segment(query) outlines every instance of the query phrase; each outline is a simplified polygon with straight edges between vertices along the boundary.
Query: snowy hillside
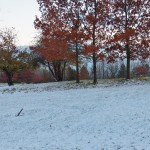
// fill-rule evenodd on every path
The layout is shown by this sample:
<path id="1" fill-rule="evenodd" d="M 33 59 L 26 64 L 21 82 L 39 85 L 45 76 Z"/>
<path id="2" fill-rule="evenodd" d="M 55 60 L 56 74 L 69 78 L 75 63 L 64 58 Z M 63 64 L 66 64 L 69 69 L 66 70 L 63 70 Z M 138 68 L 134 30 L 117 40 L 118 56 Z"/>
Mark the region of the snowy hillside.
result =
<path id="1" fill-rule="evenodd" d="M 16 85 L 12 87 L 2 84 L 0 84 L 0 150 L 150 150 L 150 83 L 138 81 L 132 82 L 104 83 L 94 86 L 90 84 L 83 84 L 77 85 L 69 82 L 40 84 L 32 84 Z M 23 107 L 23 110 L 18 117 L 17 115 Z"/>

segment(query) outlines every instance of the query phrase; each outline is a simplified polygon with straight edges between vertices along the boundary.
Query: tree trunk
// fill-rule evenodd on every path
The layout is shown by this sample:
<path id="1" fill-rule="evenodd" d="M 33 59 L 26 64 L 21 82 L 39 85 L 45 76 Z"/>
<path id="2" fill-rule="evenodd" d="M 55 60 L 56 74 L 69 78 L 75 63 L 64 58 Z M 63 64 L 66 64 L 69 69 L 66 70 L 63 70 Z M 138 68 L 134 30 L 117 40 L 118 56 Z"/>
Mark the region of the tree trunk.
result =
<path id="1" fill-rule="evenodd" d="M 96 60 L 96 56 L 95 51 L 94 49 L 93 56 L 93 75 L 94 73 L 93 80 L 93 84 L 97 84 L 97 73 Z M 96 43 L 96 34 L 95 36 L 96 32 L 96 25 L 94 21 L 93 23 L 93 36 L 92 34 L 93 38 L 93 44 L 95 47 Z M 96 19 L 97 17 L 97 4 L 96 0 L 94 2 L 95 15 L 94 13 Z"/>
<path id="2" fill-rule="evenodd" d="M 97 84 L 97 74 L 96 61 L 96 57 L 94 52 L 93 55 L 93 84 Z"/>
<path id="3" fill-rule="evenodd" d="M 76 41 L 76 83 L 79 83 L 80 82 L 79 75 L 79 56 L 78 47 L 78 43 Z"/>
<path id="4" fill-rule="evenodd" d="M 105 71 L 104 67 L 105 67 L 104 65 L 104 61 L 102 61 L 103 73 L 103 80 L 105 77 Z"/>
<path id="5" fill-rule="evenodd" d="M 127 66 L 126 79 L 130 79 L 130 49 L 128 44 L 127 43 L 126 47 L 127 61 Z"/>
<path id="6" fill-rule="evenodd" d="M 58 81 L 63 81 L 63 74 L 61 68 L 61 64 L 58 64 L 57 68 L 58 66 L 57 71 L 56 77 L 57 75 L 57 81 L 60 82 Z"/>
<path id="7" fill-rule="evenodd" d="M 63 81 L 63 77 L 66 66 L 66 62 L 60 61 L 53 61 L 52 64 L 52 69 L 50 65 L 50 63 L 48 66 L 50 71 L 52 75 L 56 82 L 57 80 L 58 82 L 61 81 Z M 61 64 L 64 63 L 63 65 Z"/>
<path id="8" fill-rule="evenodd" d="M 51 67 L 49 62 L 47 62 L 49 70 L 49 71 L 51 74 L 54 80 L 57 81 L 57 80 L 54 73 L 53 69 Z M 50 77 L 51 77 L 51 76 L 50 75 Z"/>
<path id="9" fill-rule="evenodd" d="M 9 72 L 6 72 L 7 80 L 8 85 L 10 86 L 14 85 L 13 82 L 12 77 L 13 79 L 13 73 Z"/>
<path id="10" fill-rule="evenodd" d="M 61 72 L 61 62 L 59 61 L 55 61 L 53 64 L 54 71 L 55 77 L 58 82 L 63 80 Z"/>
<path id="11" fill-rule="evenodd" d="M 126 38 L 126 43 L 125 47 L 127 58 L 127 66 L 126 79 L 130 79 L 130 52 L 129 41 L 129 37 Z M 128 15 L 127 4 L 127 0 L 123 1 L 125 2 L 125 8 L 124 6 L 125 16 L 125 32 L 127 32 L 128 28 Z"/>

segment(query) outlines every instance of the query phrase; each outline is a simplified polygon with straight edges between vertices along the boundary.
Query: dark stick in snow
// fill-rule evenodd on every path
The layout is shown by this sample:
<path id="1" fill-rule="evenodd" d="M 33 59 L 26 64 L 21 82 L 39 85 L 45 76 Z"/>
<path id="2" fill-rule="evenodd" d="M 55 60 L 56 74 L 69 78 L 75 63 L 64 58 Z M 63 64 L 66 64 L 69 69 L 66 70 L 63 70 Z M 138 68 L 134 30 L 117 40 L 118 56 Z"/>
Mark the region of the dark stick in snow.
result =
<path id="1" fill-rule="evenodd" d="M 17 117 L 20 116 L 20 115 L 23 110 L 23 107 L 17 115 L 16 114 Z"/>

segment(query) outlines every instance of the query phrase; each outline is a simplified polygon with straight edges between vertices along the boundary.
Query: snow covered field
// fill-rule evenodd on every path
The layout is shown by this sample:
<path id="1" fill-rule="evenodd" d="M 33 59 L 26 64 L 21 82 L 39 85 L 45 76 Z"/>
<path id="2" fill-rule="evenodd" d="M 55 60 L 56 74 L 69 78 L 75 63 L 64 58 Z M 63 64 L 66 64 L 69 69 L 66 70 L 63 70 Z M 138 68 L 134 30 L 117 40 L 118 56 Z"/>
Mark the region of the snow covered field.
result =
<path id="1" fill-rule="evenodd" d="M 150 150 L 150 83 L 142 82 L 138 81 L 134 82 L 129 82 L 116 83 L 98 84 L 97 86 L 82 84 L 79 86 L 75 84 L 67 83 L 63 83 L 31 84 L 17 85 L 10 87 L 0 83 L 0 150 Z M 22 107 L 23 109 L 19 117 L 16 116 Z"/>

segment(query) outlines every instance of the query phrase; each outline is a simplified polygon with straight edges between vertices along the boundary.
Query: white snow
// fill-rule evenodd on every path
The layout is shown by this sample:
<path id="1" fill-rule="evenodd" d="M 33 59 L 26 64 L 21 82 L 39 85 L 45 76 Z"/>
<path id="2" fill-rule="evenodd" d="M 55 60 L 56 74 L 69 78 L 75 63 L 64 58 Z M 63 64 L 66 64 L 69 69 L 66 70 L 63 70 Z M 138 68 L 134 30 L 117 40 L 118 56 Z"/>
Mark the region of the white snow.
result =
<path id="1" fill-rule="evenodd" d="M 150 150 L 150 83 L 137 81 L 135 82 L 109 83 L 98 84 L 97 86 L 83 84 L 77 85 L 74 83 L 66 82 L 58 83 L 36 84 L 26 84 L 22 85 L 20 84 L 10 87 L 5 84 L 0 84 L 0 150 Z M 23 109 L 22 113 L 17 118 L 17 114 L 21 109 L 22 107 Z"/>

